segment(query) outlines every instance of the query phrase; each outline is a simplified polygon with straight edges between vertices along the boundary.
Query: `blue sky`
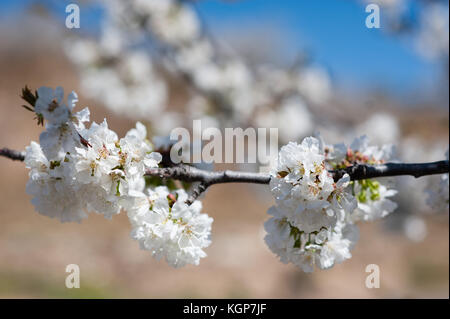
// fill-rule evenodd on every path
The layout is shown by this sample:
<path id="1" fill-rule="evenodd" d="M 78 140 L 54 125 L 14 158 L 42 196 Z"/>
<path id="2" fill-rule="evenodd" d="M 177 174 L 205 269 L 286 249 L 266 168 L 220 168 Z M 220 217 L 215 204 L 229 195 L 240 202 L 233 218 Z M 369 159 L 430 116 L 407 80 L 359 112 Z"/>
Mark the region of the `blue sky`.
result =
<path id="1" fill-rule="evenodd" d="M 402 40 L 383 31 L 383 23 L 380 29 L 366 29 L 365 24 L 366 13 L 363 6 L 356 1 L 344 0 L 244 0 L 238 1 L 200 0 L 196 5 L 199 12 L 213 34 L 219 36 L 228 29 L 238 30 L 250 26 L 254 27 L 274 28 L 285 37 L 284 45 L 280 47 L 287 59 L 292 59 L 302 50 L 310 52 L 315 62 L 329 70 L 338 87 L 352 91 L 357 91 L 373 87 L 402 95 L 420 88 L 430 88 L 437 79 L 439 74 L 438 65 L 426 60 L 416 53 L 411 43 L 404 39 Z M 15 12 L 20 12 L 30 0 L 0 2 L 0 17 Z M 99 10 L 85 12 L 81 6 L 81 26 L 92 26 L 99 16 Z M 52 9 L 63 22 L 65 5 L 69 1 L 41 1 L 53 3 Z"/>
<path id="2" fill-rule="evenodd" d="M 220 30 L 233 25 L 262 23 L 274 25 L 283 30 L 288 38 L 289 47 L 287 49 L 293 56 L 303 48 L 312 53 L 314 61 L 326 67 L 340 86 L 349 89 L 375 87 L 393 92 L 398 91 L 402 94 L 420 87 L 429 86 L 438 75 L 438 65 L 424 59 L 416 53 L 411 43 L 383 32 L 383 25 L 378 29 L 369 29 L 365 27 L 365 19 L 367 15 L 364 7 L 356 1 L 344 0 L 322 0 L 318 1 L 292 0 L 274 1 L 262 0 L 240 1 L 233 4 L 215 0 L 203 0 L 198 6 L 203 17 L 212 29 Z"/>

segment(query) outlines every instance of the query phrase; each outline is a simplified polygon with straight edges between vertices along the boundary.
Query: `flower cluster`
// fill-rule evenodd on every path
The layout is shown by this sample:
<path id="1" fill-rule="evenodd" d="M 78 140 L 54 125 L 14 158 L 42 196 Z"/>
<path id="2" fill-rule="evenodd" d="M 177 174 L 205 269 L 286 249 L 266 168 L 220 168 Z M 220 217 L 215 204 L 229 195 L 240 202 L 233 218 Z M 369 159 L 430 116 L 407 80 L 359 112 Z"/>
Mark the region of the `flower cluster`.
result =
<path id="1" fill-rule="evenodd" d="M 391 180 L 384 178 L 380 178 L 375 180 L 368 179 L 352 182 L 351 187 L 351 193 L 357 198 L 358 206 L 348 217 L 352 222 L 363 221 L 372 221 L 386 216 L 397 208 L 397 204 L 388 198 L 397 194 L 396 190 L 390 188 Z M 381 147 L 370 145 L 368 137 L 364 135 L 355 139 L 349 146 L 342 144 L 337 144 L 329 146 L 324 146 L 324 150 L 327 163 L 332 169 L 340 169 L 359 164 L 367 164 L 372 165 L 385 163 L 386 161 L 393 160 L 395 149 L 392 144 L 386 144 Z"/>
<path id="2" fill-rule="evenodd" d="M 354 196 L 345 190 L 351 180 L 347 174 L 335 183 L 331 175 L 326 168 L 325 157 L 320 141 L 312 136 L 303 140 L 301 144 L 291 142 L 281 148 L 276 166 L 271 173 L 272 177 L 270 187 L 276 201 L 276 205 L 271 207 L 268 212 L 273 217 L 265 223 L 265 228 L 268 233 L 265 239 L 270 249 L 279 256 L 281 261 L 285 263 L 292 262 L 306 272 L 312 272 L 315 265 L 322 269 L 330 268 L 335 264 L 351 257 L 350 251 L 359 233 L 355 226 L 345 224 L 346 213 L 353 211 L 357 205 Z"/>
<path id="3" fill-rule="evenodd" d="M 139 242 L 142 249 L 148 250 L 158 259 L 165 257 L 170 266 L 179 267 L 189 264 L 199 265 L 199 259 L 207 256 L 203 250 L 211 243 L 210 238 L 211 226 L 213 219 L 207 215 L 200 213 L 202 206 L 200 201 L 194 201 L 190 206 L 185 203 L 188 197 L 186 192 L 182 189 L 177 190 L 175 194 L 171 194 L 166 186 L 160 186 L 153 189 L 148 189 L 144 192 L 133 192 L 130 194 L 132 198 L 131 205 L 128 209 L 128 216 L 133 228 L 132 233 L 132 237 Z"/>
<path id="4" fill-rule="evenodd" d="M 46 128 L 39 137 L 40 145 L 34 142 L 26 149 L 25 163 L 30 170 L 30 179 L 27 185 L 27 192 L 33 196 L 32 202 L 39 213 L 65 221 L 79 221 L 87 216 L 86 211 L 97 212 L 109 218 L 118 213 L 122 206 L 121 202 L 129 190 L 141 187 L 145 183 L 144 178 L 145 168 L 156 167 L 161 159 L 161 155 L 152 151 L 152 145 L 146 140 L 146 128 L 139 122 L 135 129 L 130 130 L 124 138 L 119 139 L 116 133 L 108 128 L 106 119 L 100 124 L 94 123 L 87 129 L 83 123 L 89 121 L 89 112 L 87 108 L 72 115 L 72 110 L 77 100 L 74 91 L 68 96 L 68 106 L 63 102 L 64 91 L 60 86 L 54 90 L 43 86 L 37 90 L 37 98 L 35 104 L 35 112 L 43 116 L 46 123 Z"/>
<path id="5" fill-rule="evenodd" d="M 178 267 L 187 264 L 198 264 L 200 258 L 206 256 L 202 249 L 208 246 L 212 219 L 204 214 L 200 214 L 201 203 L 197 201 L 189 207 L 185 202 L 188 196 L 184 190 L 179 190 L 176 196 L 170 195 L 166 187 L 146 188 L 145 172 L 149 168 L 157 167 L 162 158 L 160 153 L 153 152 L 153 146 L 148 139 L 145 126 L 138 122 L 124 137 L 119 139 L 116 133 L 108 128 L 106 119 L 100 124 L 93 122 L 88 129 L 83 123 L 89 121 L 89 112 L 88 108 L 76 113 L 71 113 L 77 101 L 76 92 L 71 92 L 65 104 L 63 89 L 59 87 L 55 90 L 45 87 L 40 87 L 34 96 L 29 90 L 27 100 L 39 118 L 45 121 L 45 131 L 39 136 L 40 144 L 33 142 L 26 148 L 25 163 L 30 170 L 26 191 L 33 196 L 32 202 L 38 212 L 47 216 L 58 219 L 62 222 L 80 221 L 88 216 L 87 212 L 95 212 L 110 218 L 124 208 L 128 210 L 130 221 L 133 227 L 132 237 L 140 242 L 142 249 L 151 250 L 153 255 L 159 258 L 164 255 L 171 266 Z"/>
<path id="6" fill-rule="evenodd" d="M 268 212 L 273 217 L 264 224 L 267 232 L 265 240 L 271 250 L 285 263 L 292 262 L 306 272 L 314 271 L 314 264 L 322 270 L 351 257 L 351 251 L 359 236 L 358 227 L 354 224 L 358 221 L 369 221 L 386 216 L 397 207 L 389 198 L 397 193 L 379 180 L 350 181 L 348 173 L 335 182 L 330 172 L 333 169 L 340 169 L 357 164 L 379 164 L 389 159 L 392 154 L 392 146 L 381 147 L 369 146 L 367 137 L 356 138 L 348 148 L 345 144 L 325 145 L 321 138 L 307 137 L 299 144 L 291 142 L 281 148 L 276 165 L 271 172 L 271 191 L 276 201 L 276 205 L 271 207 Z"/>

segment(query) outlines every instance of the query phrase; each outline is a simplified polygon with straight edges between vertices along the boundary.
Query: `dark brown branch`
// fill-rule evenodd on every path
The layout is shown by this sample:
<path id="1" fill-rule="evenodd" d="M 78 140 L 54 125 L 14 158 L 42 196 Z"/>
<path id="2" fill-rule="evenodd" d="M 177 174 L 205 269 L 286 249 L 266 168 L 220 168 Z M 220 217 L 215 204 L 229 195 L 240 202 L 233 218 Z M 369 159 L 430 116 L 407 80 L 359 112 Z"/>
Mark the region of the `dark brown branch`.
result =
<path id="1" fill-rule="evenodd" d="M 269 174 L 256 173 L 250 172 L 242 172 L 226 170 L 224 171 L 209 171 L 203 170 L 187 165 L 181 165 L 172 167 L 149 169 L 146 173 L 146 175 L 155 176 L 166 179 L 174 179 L 186 182 L 201 182 L 192 191 L 186 203 L 190 204 L 196 199 L 210 186 L 214 184 L 225 183 L 249 183 L 268 184 L 271 178 Z"/>
<path id="2" fill-rule="evenodd" d="M 248 172 L 243 172 L 227 170 L 223 171 L 211 171 L 203 170 L 187 165 L 183 164 L 178 166 L 163 168 L 155 168 L 147 170 L 146 175 L 152 176 L 156 176 L 167 179 L 174 179 L 186 182 L 201 182 L 209 186 L 214 184 L 223 183 L 249 183 L 268 184 L 270 180 L 270 175 L 268 174 Z"/>
<path id="3" fill-rule="evenodd" d="M 0 156 L 3 156 L 13 160 L 24 161 L 25 155 L 24 157 L 24 152 L 21 152 L 13 150 L 7 148 L 4 148 L 0 149 Z"/>
<path id="4" fill-rule="evenodd" d="M 166 179 L 173 179 L 188 182 L 201 182 L 193 190 L 188 200 L 190 204 L 203 192 L 211 185 L 225 183 L 246 183 L 269 184 L 271 177 L 269 173 L 242 172 L 229 170 L 221 171 L 208 171 L 199 169 L 188 165 L 183 164 L 178 166 L 148 169 L 145 175 L 150 176 L 156 176 Z M 349 174 L 351 180 L 360 180 L 381 177 L 385 177 L 407 175 L 413 176 L 417 178 L 422 176 L 449 173 L 449 160 L 426 163 L 388 163 L 376 165 L 367 165 L 359 164 L 342 169 L 334 170 L 330 171 L 335 181 L 339 180 L 345 173 Z M 24 153 L 8 149 L 7 147 L 0 150 L 0 155 L 15 160 L 24 161 Z"/>
<path id="5" fill-rule="evenodd" d="M 204 192 L 205 192 L 208 186 L 208 185 L 204 183 L 200 183 L 194 187 L 189 197 L 186 201 L 187 204 L 190 205 Z"/>
<path id="6" fill-rule="evenodd" d="M 269 173 L 263 173 L 241 172 L 228 170 L 224 171 L 207 171 L 186 165 L 164 168 L 156 168 L 148 170 L 146 175 L 157 176 L 167 179 L 175 179 L 187 182 L 201 182 L 200 186 L 193 191 L 190 200 L 194 200 L 211 185 L 223 183 L 248 183 L 269 184 L 271 177 Z M 380 177 L 384 177 L 404 175 L 410 175 L 415 177 L 419 177 L 427 175 L 441 174 L 449 172 L 449 160 L 429 163 L 413 163 L 409 164 L 401 163 L 389 163 L 378 165 L 363 165 L 359 164 L 342 169 L 330 171 L 335 181 L 339 180 L 345 173 L 349 174 L 351 180 L 360 180 Z"/>
<path id="7" fill-rule="evenodd" d="M 349 168 L 339 170 L 331 171 L 335 180 L 341 178 L 346 172 L 351 178 L 351 180 L 360 180 L 381 177 L 385 177 L 407 175 L 413 176 L 417 178 L 422 176 L 440 174 L 449 173 L 449 161 L 445 160 L 446 161 L 441 161 L 426 163 L 389 163 L 377 165 L 362 165 L 360 164 L 348 167 Z"/>

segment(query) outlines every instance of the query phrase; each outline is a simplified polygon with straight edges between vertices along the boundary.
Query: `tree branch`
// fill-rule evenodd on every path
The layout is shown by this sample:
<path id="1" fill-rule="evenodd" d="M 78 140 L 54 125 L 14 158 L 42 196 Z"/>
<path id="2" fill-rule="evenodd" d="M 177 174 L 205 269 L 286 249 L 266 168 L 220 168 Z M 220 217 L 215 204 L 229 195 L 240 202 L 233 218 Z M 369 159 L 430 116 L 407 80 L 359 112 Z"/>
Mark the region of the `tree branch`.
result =
<path id="1" fill-rule="evenodd" d="M 336 181 L 346 173 L 350 176 L 351 180 L 360 180 L 381 177 L 385 177 L 407 175 L 413 176 L 417 178 L 422 176 L 440 174 L 449 173 L 449 163 L 448 159 L 443 161 L 425 163 L 388 163 L 376 165 L 363 165 L 359 164 L 338 170 L 332 171 L 333 177 Z"/>
<path id="2" fill-rule="evenodd" d="M 271 177 L 269 173 L 263 173 L 241 172 L 228 170 L 224 171 L 205 171 L 185 164 L 167 168 L 159 168 L 149 169 L 145 175 L 156 176 L 166 179 L 175 179 L 187 182 L 200 182 L 199 186 L 193 190 L 191 197 L 187 200 L 191 203 L 203 192 L 211 185 L 223 183 L 248 183 L 269 184 Z M 389 163 L 378 165 L 365 165 L 359 164 L 342 169 L 334 170 L 330 171 L 335 181 L 339 180 L 345 173 L 349 174 L 351 180 L 360 180 L 381 177 L 408 175 L 419 177 L 429 175 L 449 173 L 449 161 L 440 161 L 428 163 Z"/>
<path id="3" fill-rule="evenodd" d="M 0 150 L 0 156 L 3 156 L 9 158 L 13 160 L 24 161 L 25 156 L 24 153 L 25 152 L 21 152 L 13 150 L 7 148 L 3 148 L 1 149 Z"/>
<path id="4" fill-rule="evenodd" d="M 223 171 L 211 171 L 203 170 L 184 164 L 178 166 L 159 168 L 153 168 L 146 171 L 145 175 L 150 176 L 157 176 L 164 179 L 173 179 L 188 182 L 201 182 L 193 190 L 187 202 L 191 203 L 211 185 L 225 183 L 247 183 L 268 184 L 271 178 L 270 174 L 266 173 L 244 172 L 227 170 Z M 449 173 L 449 160 L 424 163 L 388 163 L 376 165 L 367 165 L 359 164 L 345 168 L 330 171 L 335 181 L 339 180 L 345 173 L 349 174 L 351 180 L 360 180 L 381 177 L 387 177 L 405 175 L 413 176 L 417 178 L 422 176 Z M 0 151 L 0 155 L 15 160 L 24 161 L 24 152 L 19 152 L 3 147 Z"/>
<path id="5" fill-rule="evenodd" d="M 208 185 L 204 183 L 199 183 L 201 184 L 196 185 L 193 189 L 190 196 L 189 197 L 186 201 L 187 204 L 190 205 L 204 192 L 205 192 L 208 186 Z"/>
<path id="6" fill-rule="evenodd" d="M 164 168 L 155 168 L 147 170 L 146 175 L 151 176 L 157 176 L 164 179 L 174 179 L 186 182 L 200 182 L 200 185 L 195 186 L 186 202 L 187 204 L 191 204 L 210 186 L 214 184 L 225 183 L 250 183 L 267 184 L 270 182 L 271 176 L 268 174 L 248 172 L 242 172 L 226 170 L 224 171 L 208 171 L 199 169 L 182 163 L 181 165 Z"/>
<path id="7" fill-rule="evenodd" d="M 174 179 L 186 182 L 200 182 L 208 186 L 220 183 L 249 183 L 268 184 L 270 181 L 270 175 L 262 173 L 244 172 L 227 170 L 223 171 L 212 171 L 202 170 L 188 165 L 182 164 L 177 166 L 162 168 L 154 168 L 147 170 L 145 175 L 152 176 L 156 176 L 167 179 Z"/>

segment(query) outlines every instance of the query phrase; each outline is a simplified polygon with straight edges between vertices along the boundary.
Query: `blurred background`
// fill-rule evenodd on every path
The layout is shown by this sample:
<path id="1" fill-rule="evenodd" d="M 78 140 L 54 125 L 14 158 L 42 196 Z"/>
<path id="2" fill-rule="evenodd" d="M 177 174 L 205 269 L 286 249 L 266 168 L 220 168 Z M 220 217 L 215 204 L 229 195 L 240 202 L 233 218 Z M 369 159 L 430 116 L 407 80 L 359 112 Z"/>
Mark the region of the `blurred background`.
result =
<path id="1" fill-rule="evenodd" d="M 174 126 L 191 127 L 193 119 L 202 119 L 202 127 L 279 127 L 279 146 L 319 132 L 328 143 L 349 142 L 358 135 L 367 134 L 374 144 L 396 144 L 398 159 L 407 162 L 443 160 L 449 144 L 448 43 L 448 1 L 428 0 L 321 1 L 203 0 L 194 1 L 152 0 L 114 1 L 22 1 L 1 1 L 0 7 L 0 147 L 22 150 L 33 140 L 37 141 L 41 130 L 28 112 L 21 108 L 20 92 L 23 87 L 63 86 L 67 93 L 74 89 L 79 95 L 78 109 L 89 106 L 92 120 L 99 122 L 106 117 L 111 128 L 121 136 L 139 120 L 145 123 L 153 135 L 166 136 Z M 24 189 L 28 176 L 23 164 L 0 158 L 0 298 L 413 298 L 449 298 L 449 235 L 448 208 L 431 208 L 426 205 L 425 191 L 438 183 L 438 177 L 397 178 L 397 210 L 384 220 L 360 225 L 361 235 L 351 259 L 328 270 L 306 274 L 294 266 L 281 264 L 265 245 L 263 225 L 272 199 L 265 187 L 256 185 L 223 185 L 211 187 L 203 199 L 204 211 L 214 218 L 212 243 L 200 265 L 176 269 L 154 259 L 129 238 L 130 229 L 126 215 L 122 213 L 110 220 L 94 214 L 80 224 L 61 222 L 36 214 Z M 377 3 L 380 7 L 380 29 L 368 29 L 365 24 L 367 3 Z M 81 289 L 66 289 L 67 264 L 79 264 L 81 272 Z M 380 289 L 367 289 L 365 267 L 369 264 L 380 265 L 381 285 Z M 80 9 L 80 28 L 66 29 L 66 5 L 76 2 Z M 247 164 L 231 166 L 235 169 L 258 169 Z M 216 165 L 217 170 L 230 166 Z"/>

